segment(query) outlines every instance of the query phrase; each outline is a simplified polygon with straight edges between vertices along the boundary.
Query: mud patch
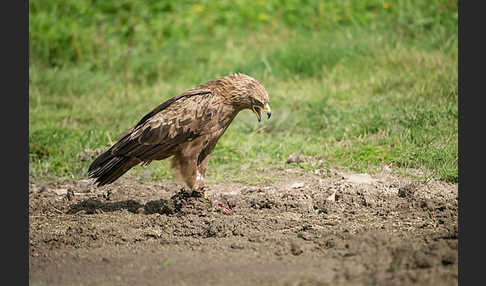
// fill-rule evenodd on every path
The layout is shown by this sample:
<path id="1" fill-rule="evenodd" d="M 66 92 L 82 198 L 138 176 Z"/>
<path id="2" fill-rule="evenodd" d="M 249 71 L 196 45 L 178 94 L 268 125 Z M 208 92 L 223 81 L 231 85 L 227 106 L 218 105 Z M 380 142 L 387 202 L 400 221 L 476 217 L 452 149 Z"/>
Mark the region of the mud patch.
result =
<path id="1" fill-rule="evenodd" d="M 384 173 L 379 175 L 347 174 L 327 170 L 316 175 L 281 169 L 283 179 L 273 184 L 251 187 L 238 184 L 214 184 L 202 196 L 188 196 L 177 184 L 147 182 L 128 176 L 108 186 L 93 188 L 88 181 L 30 182 L 29 192 L 30 248 L 30 282 L 34 285 L 98 284 L 109 285 L 152 285 L 185 283 L 191 285 L 328 285 L 457 285 L 457 186 L 433 180 L 425 183 Z"/>

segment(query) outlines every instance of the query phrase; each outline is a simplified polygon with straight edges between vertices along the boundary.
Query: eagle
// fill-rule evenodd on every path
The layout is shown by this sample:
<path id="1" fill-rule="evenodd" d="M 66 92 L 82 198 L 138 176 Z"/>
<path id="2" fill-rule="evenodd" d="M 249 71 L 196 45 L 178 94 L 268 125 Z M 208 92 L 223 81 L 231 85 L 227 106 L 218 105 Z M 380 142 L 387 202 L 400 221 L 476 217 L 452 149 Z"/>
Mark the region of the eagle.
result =
<path id="1" fill-rule="evenodd" d="M 167 100 L 142 117 L 138 123 L 124 132 L 110 148 L 98 156 L 90 165 L 88 171 L 88 177 L 95 180 L 93 184 L 100 186 L 112 183 L 133 167 L 139 164 L 146 166 L 155 160 L 162 160 L 172 157 L 171 167 L 176 170 L 189 189 L 189 193 L 204 191 L 204 181 L 207 164 L 211 154 L 220 138 L 240 111 L 248 109 L 255 113 L 258 121 L 261 122 L 262 112 L 266 112 L 268 120 L 271 115 L 267 90 L 255 79 L 245 74 L 237 73 L 214 80 L 199 85 Z"/>

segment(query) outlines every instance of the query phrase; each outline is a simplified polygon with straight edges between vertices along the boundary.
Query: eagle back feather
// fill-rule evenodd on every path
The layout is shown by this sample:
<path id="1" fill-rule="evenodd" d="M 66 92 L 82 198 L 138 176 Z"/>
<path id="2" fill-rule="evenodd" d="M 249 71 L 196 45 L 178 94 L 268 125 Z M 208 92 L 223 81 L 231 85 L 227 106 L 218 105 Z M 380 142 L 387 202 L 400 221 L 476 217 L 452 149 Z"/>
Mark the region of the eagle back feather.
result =
<path id="1" fill-rule="evenodd" d="M 218 120 L 211 120 L 217 117 L 224 117 L 222 105 L 222 101 L 209 90 L 191 90 L 168 100 L 157 107 L 145 116 L 111 148 L 111 154 L 118 156 L 131 156 L 136 157 L 142 161 L 152 161 L 154 155 L 158 155 L 167 151 L 186 141 L 190 141 L 201 135 L 218 129 L 219 124 Z"/>

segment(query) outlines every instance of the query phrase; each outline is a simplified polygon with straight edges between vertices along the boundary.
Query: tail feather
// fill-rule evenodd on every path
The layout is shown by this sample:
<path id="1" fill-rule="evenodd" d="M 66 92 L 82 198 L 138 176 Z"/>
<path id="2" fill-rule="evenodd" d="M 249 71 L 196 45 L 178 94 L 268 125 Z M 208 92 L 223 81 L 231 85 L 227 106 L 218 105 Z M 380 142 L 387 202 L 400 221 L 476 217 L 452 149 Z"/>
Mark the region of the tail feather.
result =
<path id="1" fill-rule="evenodd" d="M 134 166 L 141 162 L 136 158 L 132 157 L 116 156 L 112 154 L 110 150 L 108 150 L 95 159 L 88 169 L 88 174 L 89 178 L 96 178 L 95 184 L 100 186 L 112 183 L 124 174 Z"/>

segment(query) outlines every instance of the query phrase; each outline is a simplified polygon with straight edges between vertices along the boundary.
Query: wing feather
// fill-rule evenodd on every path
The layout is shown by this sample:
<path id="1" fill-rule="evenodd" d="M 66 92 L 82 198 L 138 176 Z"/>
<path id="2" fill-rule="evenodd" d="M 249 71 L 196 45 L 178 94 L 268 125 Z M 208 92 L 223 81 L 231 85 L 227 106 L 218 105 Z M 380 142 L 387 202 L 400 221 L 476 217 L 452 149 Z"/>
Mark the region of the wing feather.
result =
<path id="1" fill-rule="evenodd" d="M 192 89 L 186 91 L 179 95 L 171 98 L 166 101 L 155 108 L 150 112 L 143 117 L 137 124 L 135 127 L 145 123 L 148 120 L 161 111 L 165 109 L 173 103 L 183 98 L 188 98 L 193 96 L 200 95 L 211 94 L 211 90 L 207 89 Z"/>
<path id="2" fill-rule="evenodd" d="M 144 116 L 134 127 L 121 136 L 119 141 L 110 148 L 111 154 L 115 156 L 120 156 L 135 157 L 143 161 L 151 161 L 160 154 L 167 152 L 178 145 L 200 136 L 203 126 L 199 121 L 203 119 L 207 120 L 213 116 L 210 111 L 208 115 L 206 109 L 214 103 L 214 97 L 210 90 L 206 89 L 199 90 L 196 89 L 185 92 L 178 96 L 172 98 L 163 103 Z M 201 112 L 202 118 L 197 118 L 197 112 Z"/>

